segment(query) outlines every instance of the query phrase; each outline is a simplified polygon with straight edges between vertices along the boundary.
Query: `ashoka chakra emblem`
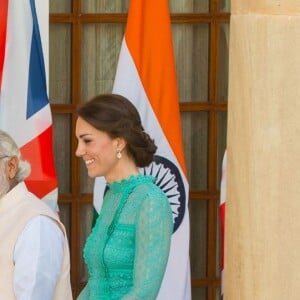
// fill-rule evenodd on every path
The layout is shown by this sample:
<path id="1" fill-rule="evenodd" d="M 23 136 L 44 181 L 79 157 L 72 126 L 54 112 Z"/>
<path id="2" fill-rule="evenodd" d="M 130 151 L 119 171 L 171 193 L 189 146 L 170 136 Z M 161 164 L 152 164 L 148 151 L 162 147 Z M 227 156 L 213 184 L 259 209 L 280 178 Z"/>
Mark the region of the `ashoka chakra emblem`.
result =
<path id="1" fill-rule="evenodd" d="M 182 177 L 176 165 L 169 160 L 161 156 L 155 155 L 154 160 L 148 167 L 141 169 L 141 172 L 146 175 L 150 175 L 156 178 L 156 182 L 157 186 L 161 188 L 163 192 L 167 195 L 172 209 L 174 226 L 174 232 L 178 229 L 183 219 L 185 213 L 186 199 L 186 194 L 185 187 L 183 183 Z"/>

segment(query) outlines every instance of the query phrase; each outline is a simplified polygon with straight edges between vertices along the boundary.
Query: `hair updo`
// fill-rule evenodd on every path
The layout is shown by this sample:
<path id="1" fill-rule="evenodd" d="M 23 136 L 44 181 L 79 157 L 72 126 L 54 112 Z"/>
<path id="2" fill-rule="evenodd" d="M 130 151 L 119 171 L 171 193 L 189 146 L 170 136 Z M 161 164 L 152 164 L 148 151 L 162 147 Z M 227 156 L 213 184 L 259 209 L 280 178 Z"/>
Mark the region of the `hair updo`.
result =
<path id="1" fill-rule="evenodd" d="M 127 99 L 121 95 L 113 94 L 103 94 L 95 97 L 81 105 L 77 111 L 79 117 L 80 117 L 98 130 L 106 132 L 111 138 L 115 138 L 120 137 L 125 139 L 127 143 L 126 149 L 129 156 L 132 157 L 138 167 L 147 167 L 152 161 L 157 148 L 152 138 L 145 132 L 141 122 L 140 116 L 134 105 Z"/>

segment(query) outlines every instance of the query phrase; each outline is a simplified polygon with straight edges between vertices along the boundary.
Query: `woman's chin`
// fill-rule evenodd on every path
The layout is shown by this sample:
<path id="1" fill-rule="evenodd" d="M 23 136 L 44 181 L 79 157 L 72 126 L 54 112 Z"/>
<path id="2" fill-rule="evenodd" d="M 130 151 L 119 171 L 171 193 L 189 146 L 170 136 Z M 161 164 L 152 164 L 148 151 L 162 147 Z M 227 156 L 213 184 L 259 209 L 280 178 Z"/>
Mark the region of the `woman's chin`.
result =
<path id="1" fill-rule="evenodd" d="M 88 170 L 88 175 L 90 178 L 94 178 L 102 176 L 102 174 L 100 174 L 92 170 Z"/>

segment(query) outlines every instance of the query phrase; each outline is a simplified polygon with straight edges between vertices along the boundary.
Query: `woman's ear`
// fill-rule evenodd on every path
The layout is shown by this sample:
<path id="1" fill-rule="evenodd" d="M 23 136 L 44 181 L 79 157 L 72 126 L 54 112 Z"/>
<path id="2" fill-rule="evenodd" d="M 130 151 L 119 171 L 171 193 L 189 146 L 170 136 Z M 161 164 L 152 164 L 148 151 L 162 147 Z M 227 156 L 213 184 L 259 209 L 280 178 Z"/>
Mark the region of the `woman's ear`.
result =
<path id="1" fill-rule="evenodd" d="M 116 143 L 117 148 L 121 150 L 121 151 L 125 148 L 127 143 L 125 139 L 120 137 L 116 138 L 117 145 Z"/>
<path id="2" fill-rule="evenodd" d="M 9 158 L 9 159 L 6 163 L 6 173 L 9 180 L 14 179 L 18 170 L 19 164 L 19 158 L 18 160 L 17 156 L 13 156 Z"/>

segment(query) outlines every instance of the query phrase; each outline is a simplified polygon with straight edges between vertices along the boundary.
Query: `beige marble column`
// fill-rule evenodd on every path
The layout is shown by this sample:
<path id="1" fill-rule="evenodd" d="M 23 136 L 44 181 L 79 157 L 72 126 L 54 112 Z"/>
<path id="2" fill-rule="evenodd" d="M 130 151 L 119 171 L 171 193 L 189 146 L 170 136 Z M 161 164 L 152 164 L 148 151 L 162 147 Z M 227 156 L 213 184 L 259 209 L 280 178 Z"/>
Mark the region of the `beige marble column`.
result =
<path id="1" fill-rule="evenodd" d="M 230 28 L 228 134 L 227 146 L 228 154 L 226 219 L 225 234 L 225 271 L 224 288 L 225 300 L 300 300 L 300 0 L 231 0 L 232 13 Z"/>

